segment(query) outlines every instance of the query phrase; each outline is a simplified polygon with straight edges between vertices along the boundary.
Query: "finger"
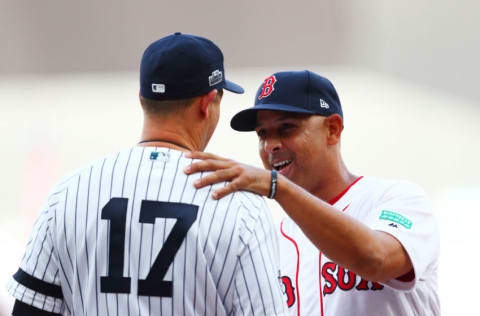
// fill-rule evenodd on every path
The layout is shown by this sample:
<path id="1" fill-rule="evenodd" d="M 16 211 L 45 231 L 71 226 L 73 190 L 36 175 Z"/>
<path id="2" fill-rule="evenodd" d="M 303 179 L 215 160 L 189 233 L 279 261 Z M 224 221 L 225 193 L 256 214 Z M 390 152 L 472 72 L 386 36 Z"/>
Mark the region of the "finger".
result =
<path id="1" fill-rule="evenodd" d="M 231 162 L 225 160 L 221 160 L 207 159 L 208 160 L 204 160 L 198 161 L 192 164 L 185 167 L 184 171 L 187 175 L 192 174 L 197 172 L 208 171 L 216 171 L 216 170 L 229 168 L 231 166 Z"/>
<path id="2" fill-rule="evenodd" d="M 220 199 L 226 196 L 227 195 L 237 191 L 240 189 L 239 181 L 232 181 L 225 186 L 219 189 L 215 190 L 212 194 L 212 199 L 216 199 L 214 200 Z"/>
<path id="3" fill-rule="evenodd" d="M 229 168 L 231 169 L 221 169 L 214 172 L 210 174 L 204 176 L 194 181 L 194 185 L 197 189 L 203 187 L 217 183 L 222 182 L 229 181 L 234 178 L 237 174 L 236 170 Z"/>

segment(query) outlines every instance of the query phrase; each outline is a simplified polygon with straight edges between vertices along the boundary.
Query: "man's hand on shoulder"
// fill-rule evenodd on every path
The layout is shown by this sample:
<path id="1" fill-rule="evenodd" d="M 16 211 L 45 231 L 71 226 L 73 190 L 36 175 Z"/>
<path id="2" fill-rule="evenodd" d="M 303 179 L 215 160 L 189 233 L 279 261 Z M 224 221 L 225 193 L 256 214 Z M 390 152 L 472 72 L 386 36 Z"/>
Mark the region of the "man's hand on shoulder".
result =
<path id="1" fill-rule="evenodd" d="M 199 172 L 211 171 L 213 172 L 200 178 L 194 183 L 195 187 L 199 188 L 225 181 L 231 181 L 226 186 L 212 192 L 212 199 L 219 199 L 229 194 L 239 190 L 244 190 L 253 192 L 265 196 L 269 194 L 271 176 L 269 171 L 245 164 L 240 163 L 233 160 L 221 157 L 210 153 L 200 152 L 190 152 L 185 155 L 185 157 L 199 160 L 188 166 L 183 171 L 188 175 Z"/>

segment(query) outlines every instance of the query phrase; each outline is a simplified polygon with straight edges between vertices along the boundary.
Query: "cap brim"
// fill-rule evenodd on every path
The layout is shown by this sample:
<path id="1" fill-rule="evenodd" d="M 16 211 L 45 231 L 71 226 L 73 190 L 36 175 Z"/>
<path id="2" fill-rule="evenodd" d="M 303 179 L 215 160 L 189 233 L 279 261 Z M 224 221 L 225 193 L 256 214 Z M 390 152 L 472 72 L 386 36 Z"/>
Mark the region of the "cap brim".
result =
<path id="1" fill-rule="evenodd" d="M 305 109 L 290 105 L 278 104 L 260 104 L 250 108 L 242 111 L 236 114 L 231 120 L 230 124 L 233 129 L 239 131 L 254 131 L 257 125 L 257 112 L 261 110 L 268 110 L 289 112 L 296 113 L 314 114 L 313 112 Z"/>
<path id="2" fill-rule="evenodd" d="M 227 90 L 238 94 L 242 94 L 244 93 L 244 89 L 239 85 L 232 82 L 228 80 L 225 80 L 225 83 L 223 88 Z"/>

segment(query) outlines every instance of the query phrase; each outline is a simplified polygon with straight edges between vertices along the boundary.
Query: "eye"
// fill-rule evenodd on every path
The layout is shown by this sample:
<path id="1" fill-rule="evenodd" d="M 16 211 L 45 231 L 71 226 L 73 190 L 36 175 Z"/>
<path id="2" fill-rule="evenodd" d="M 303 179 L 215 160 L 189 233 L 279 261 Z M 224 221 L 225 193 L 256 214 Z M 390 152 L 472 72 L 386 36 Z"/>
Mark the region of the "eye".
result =
<path id="1" fill-rule="evenodd" d="M 264 138 L 266 134 L 266 130 L 264 129 L 257 129 L 256 131 L 258 138 Z"/>
<path id="2" fill-rule="evenodd" d="M 279 131 L 282 135 L 283 134 L 287 133 L 294 129 L 296 126 L 294 124 L 288 123 L 284 123 L 280 126 Z"/>

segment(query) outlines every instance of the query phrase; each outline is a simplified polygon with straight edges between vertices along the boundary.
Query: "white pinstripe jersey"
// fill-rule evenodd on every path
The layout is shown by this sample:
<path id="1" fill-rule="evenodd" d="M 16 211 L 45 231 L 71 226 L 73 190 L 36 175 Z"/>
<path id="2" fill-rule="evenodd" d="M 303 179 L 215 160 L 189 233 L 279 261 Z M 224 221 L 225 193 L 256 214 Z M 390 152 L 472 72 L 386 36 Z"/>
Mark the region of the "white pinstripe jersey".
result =
<path id="1" fill-rule="evenodd" d="M 278 243 L 270 215 L 263 199 L 255 194 L 240 191 L 217 201 L 211 199 L 211 192 L 221 184 L 196 190 L 192 184 L 201 174 L 186 176 L 182 170 L 193 160 L 184 158 L 182 152 L 166 148 L 146 147 L 135 147 L 106 157 L 72 174 L 55 186 L 36 223 L 19 269 L 8 285 L 8 291 L 28 309 L 31 305 L 54 315 L 59 314 L 103 316 L 132 315 L 284 315 L 286 311 L 278 277 Z"/>
<path id="2" fill-rule="evenodd" d="M 438 231 L 430 204 L 424 192 L 417 186 L 406 181 L 386 180 L 361 177 L 343 193 L 330 202 L 333 206 L 367 225 L 372 229 L 387 232 L 399 240 L 411 259 L 414 270 L 414 277 L 410 274 L 400 280 L 394 279 L 382 284 L 366 280 L 342 267 L 324 255 L 316 248 L 291 219 L 285 219 L 280 226 L 280 242 L 282 279 L 288 298 L 288 304 L 293 315 L 349 316 L 354 315 L 385 316 L 433 316 L 440 315 L 440 309 L 437 288 L 437 266 L 439 251 Z"/>

